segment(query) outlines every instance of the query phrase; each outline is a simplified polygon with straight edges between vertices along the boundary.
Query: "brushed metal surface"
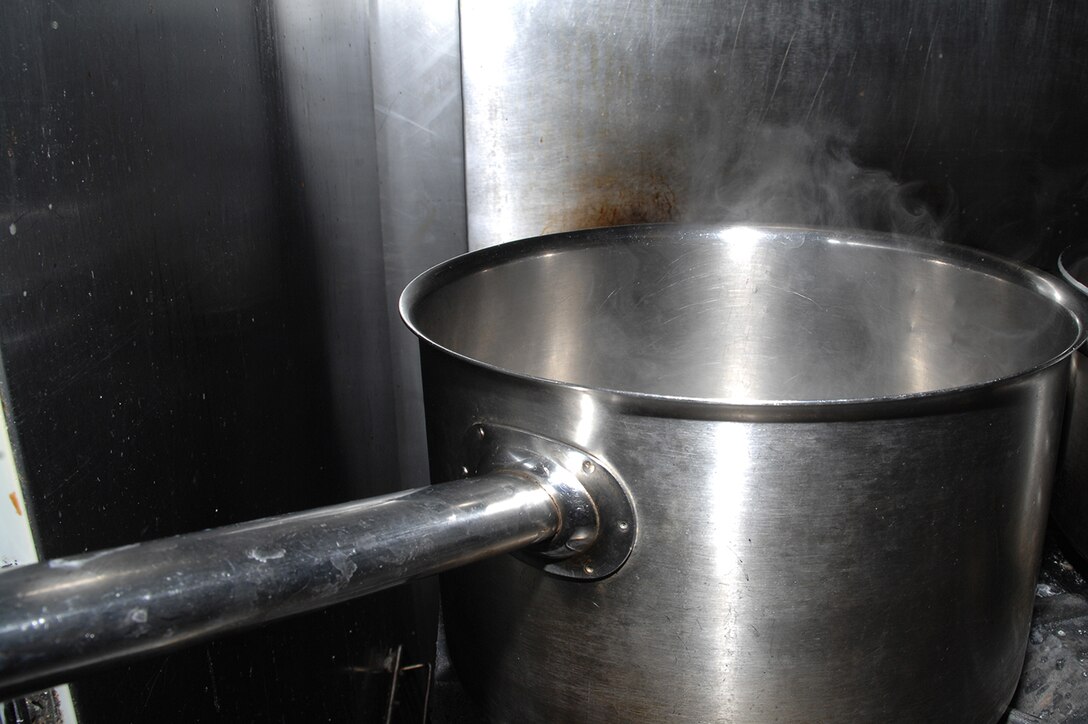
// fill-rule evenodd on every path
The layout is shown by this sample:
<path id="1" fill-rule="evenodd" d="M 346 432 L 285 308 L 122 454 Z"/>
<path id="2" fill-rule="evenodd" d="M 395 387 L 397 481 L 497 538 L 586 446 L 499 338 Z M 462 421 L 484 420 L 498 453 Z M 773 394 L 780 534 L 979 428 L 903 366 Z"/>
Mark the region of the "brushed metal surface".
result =
<path id="1" fill-rule="evenodd" d="M 397 300 L 405 285 L 425 269 L 468 250 L 466 224 L 459 20 L 456 0 L 378 0 L 371 3 L 370 47 L 380 183 L 381 229 L 384 255 L 393 378 L 395 384 L 397 439 L 401 480 L 410 484 L 427 479 L 426 437 L 416 338 L 399 322 Z"/>
<path id="2" fill-rule="evenodd" d="M 633 3 L 616 0 L 526 0 L 516 3 L 467 0 L 461 3 L 469 237 L 471 248 L 568 229 L 658 221 L 741 221 L 892 230 L 945 238 L 1049 266 L 1068 241 L 1088 235 L 1084 190 L 1088 171 L 1088 143 L 1079 122 L 1088 113 L 1083 38 L 1088 28 L 1088 8 L 1080 4 L 977 0 L 900 3 L 672 0 Z"/>
<path id="3" fill-rule="evenodd" d="M 1082 346 L 1073 357 L 1074 370 L 1064 433 L 1064 441 L 1059 473 L 1055 486 L 1052 515 L 1058 526 L 1081 556 L 1088 559 L 1088 348 Z M 1064 251 L 1059 260 L 1059 271 L 1088 305 L 1088 246 L 1078 244 Z"/>
<path id="4" fill-rule="evenodd" d="M 6 375 L 4 401 L 42 557 L 55 557 L 385 492 L 396 485 L 398 462 L 378 200 L 374 119 L 366 50 L 369 4 L 183 3 L 115 2 L 107 6 L 19 1 L 0 4 L 0 344 Z M 81 680 L 72 688 L 84 722 L 291 718 L 358 720 L 386 707 L 388 674 L 379 667 L 389 650 L 404 644 L 404 663 L 419 663 L 413 595 L 407 589 Z"/>
<path id="5" fill-rule="evenodd" d="M 279 140 L 290 144 L 290 201 L 303 221 L 302 235 L 293 241 L 313 266 L 302 271 L 313 291 L 307 314 L 314 325 L 323 384 L 314 388 L 325 397 L 318 413 L 330 425 L 330 462 L 353 498 L 396 490 L 399 467 L 395 450 L 395 409 L 385 294 L 385 265 L 379 197 L 378 157 L 369 42 L 369 7 L 364 3 L 272 0 L 270 11 L 278 37 L 274 48 L 279 98 L 283 102 Z"/>
<path id="6" fill-rule="evenodd" d="M 1057 303 L 1070 293 L 1045 277 L 968 252 L 915 242 L 834 244 L 820 234 L 760 231 L 748 260 L 728 259 L 737 242 L 719 230 L 654 227 L 575 234 L 498 247 L 438 268 L 406 290 L 405 317 L 421 334 L 432 473 L 438 479 L 456 473 L 466 426 L 483 421 L 528 429 L 590 451 L 623 480 L 635 501 L 640 528 L 632 556 L 617 574 L 590 585 L 558 580 L 507 559 L 443 575 L 443 598 L 451 653 L 460 675 L 496 721 L 997 721 L 1013 694 L 1023 660 L 1069 372 L 1069 355 L 1085 336 L 1071 312 Z M 851 321 L 861 308 L 879 330 L 903 313 L 925 319 L 943 310 L 940 326 L 973 334 L 893 334 L 896 352 L 879 358 L 886 381 L 876 384 L 827 349 L 830 366 L 790 396 L 765 399 L 758 384 L 744 397 L 723 381 L 746 369 L 755 381 L 789 380 L 799 358 L 819 366 L 806 348 L 852 346 L 863 356 L 869 337 Z M 810 295 L 830 278 L 849 285 L 838 305 L 817 297 L 823 336 L 792 335 L 793 347 L 769 346 L 776 354 L 706 355 L 705 336 L 713 334 L 722 353 L 769 326 L 813 323 L 808 314 L 763 315 L 763 304 L 736 305 L 745 312 L 723 322 L 719 311 L 753 295 L 762 264 L 793 284 L 797 268 L 812 271 L 811 283 L 782 293 Z M 684 372 L 666 386 L 602 351 L 594 325 L 610 319 L 612 301 L 630 296 L 639 334 L 606 338 L 630 356 L 644 353 L 660 329 L 676 324 L 688 332 L 670 339 L 659 355 Z M 1031 316 L 1056 323 L 1025 344 L 1023 328 L 992 326 L 987 308 L 1011 297 L 1035 307 Z M 811 256 L 812 249 L 881 257 L 861 284 L 854 263 L 834 254 Z M 821 399 L 833 367 L 844 381 L 859 380 L 859 392 Z M 440 305 L 497 317 L 511 324 L 458 322 L 459 315 L 438 313 Z M 640 258 L 649 239 L 660 255 L 631 273 L 623 259 Z M 1026 349 L 1009 367 L 990 367 L 991 352 Z M 867 285 L 890 291 L 885 304 L 861 305 Z M 488 304 L 502 288 L 513 316 Z M 988 304 L 956 304 L 963 288 Z M 527 345 L 539 362 L 526 364 L 515 348 Z M 933 286 L 916 296 L 902 278 Z M 917 380 L 901 373 L 898 358 L 921 373 Z"/>

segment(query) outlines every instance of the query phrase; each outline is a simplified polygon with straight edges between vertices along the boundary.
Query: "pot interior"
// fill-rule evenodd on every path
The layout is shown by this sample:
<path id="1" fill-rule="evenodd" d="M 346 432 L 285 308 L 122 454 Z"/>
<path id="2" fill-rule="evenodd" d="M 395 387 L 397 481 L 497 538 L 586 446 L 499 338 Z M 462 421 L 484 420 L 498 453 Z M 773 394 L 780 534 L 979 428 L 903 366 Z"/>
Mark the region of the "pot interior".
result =
<path id="1" fill-rule="evenodd" d="M 1043 276 L 962 248 L 904 238 L 796 230 L 737 227 L 718 229 L 657 226 L 588 231 L 524 241 L 469 254 L 419 277 L 406 291 L 401 305 L 407 323 L 424 339 L 455 354 L 510 373 L 572 385 L 646 395 L 751 403 L 788 403 L 893 398 L 977 385 L 1022 373 L 1061 358 L 1076 344 L 1081 330 L 1074 315 L 1055 299 L 1054 286 Z"/>

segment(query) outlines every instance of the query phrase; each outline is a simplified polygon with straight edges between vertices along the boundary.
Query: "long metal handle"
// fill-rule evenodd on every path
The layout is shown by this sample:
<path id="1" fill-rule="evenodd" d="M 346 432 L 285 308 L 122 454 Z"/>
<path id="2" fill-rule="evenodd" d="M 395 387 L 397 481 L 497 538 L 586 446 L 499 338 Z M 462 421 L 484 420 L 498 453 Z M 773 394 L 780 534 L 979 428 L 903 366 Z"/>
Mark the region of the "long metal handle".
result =
<path id="1" fill-rule="evenodd" d="M 411 490 L 396 494 L 21 567 L 0 573 L 0 700 L 65 681 L 83 670 L 126 657 L 173 648 L 220 633 L 304 612 L 388 588 L 397 584 L 551 539 L 564 523 L 554 495 L 535 477 L 516 472 L 497 472 L 476 478 Z"/>

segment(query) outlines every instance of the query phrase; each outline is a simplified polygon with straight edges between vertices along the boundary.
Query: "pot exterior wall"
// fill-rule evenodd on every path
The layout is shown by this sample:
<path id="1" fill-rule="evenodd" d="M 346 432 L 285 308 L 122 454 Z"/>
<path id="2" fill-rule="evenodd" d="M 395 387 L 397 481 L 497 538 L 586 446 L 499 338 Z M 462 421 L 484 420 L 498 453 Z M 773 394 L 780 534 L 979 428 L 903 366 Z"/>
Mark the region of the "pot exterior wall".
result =
<path id="1" fill-rule="evenodd" d="M 1073 357 L 1073 376 L 1065 432 L 1065 442 L 1058 479 L 1055 487 L 1052 514 L 1062 532 L 1082 557 L 1088 559 L 1088 354 L 1083 347 Z"/>
<path id="2" fill-rule="evenodd" d="M 881 721 L 997 721 L 1014 692 L 1024 654 L 1069 370 L 1067 362 L 948 405 L 913 409 L 884 406 L 880 416 L 813 422 L 731 421 L 728 407 L 655 408 L 595 393 L 517 379 L 471 365 L 423 345 L 423 366 L 432 472 L 436 481 L 459 476 L 466 430 L 479 421 L 514 426 L 579 447 L 601 459 L 628 486 L 637 507 L 638 537 L 632 556 L 614 576 L 593 583 L 559 580 L 508 556 L 443 575 L 443 601 L 451 653 L 460 676 L 496 721 L 824 721 L 850 719 Z"/>

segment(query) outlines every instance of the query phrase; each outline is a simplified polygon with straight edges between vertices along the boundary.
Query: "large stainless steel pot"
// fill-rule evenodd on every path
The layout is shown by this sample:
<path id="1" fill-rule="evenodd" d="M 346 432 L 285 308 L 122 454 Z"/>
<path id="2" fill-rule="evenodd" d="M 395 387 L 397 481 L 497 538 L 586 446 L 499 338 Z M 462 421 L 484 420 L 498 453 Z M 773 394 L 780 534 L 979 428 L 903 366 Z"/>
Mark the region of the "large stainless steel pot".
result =
<path id="1" fill-rule="evenodd" d="M 413 281 L 402 298 L 403 315 L 421 338 L 433 476 L 448 479 L 466 463 L 465 430 L 495 423 L 564 441 L 591 454 L 626 484 L 637 508 L 638 539 L 627 565 L 606 579 L 589 584 L 551 576 L 506 557 L 443 575 L 443 599 L 452 659 L 465 682 L 499 721 L 995 721 L 1007 707 L 1022 667 L 1072 352 L 1083 338 L 1066 291 L 1047 277 L 964 249 L 898 238 L 792 230 L 664 227 L 589 231 L 522 242 L 460 258 Z"/>
<path id="2" fill-rule="evenodd" d="M 1082 559 L 1088 559 L 1088 351 L 1083 345 L 1073 357 L 1074 375 L 1066 426 L 1065 441 L 1051 514 L 1060 528 Z M 1068 248 L 1059 259 L 1060 274 L 1074 287 L 1084 300 L 1088 302 L 1088 244 Z"/>
<path id="3" fill-rule="evenodd" d="M 423 274 L 402 296 L 403 317 L 420 336 L 434 479 L 472 478 L 381 498 L 20 568 L 0 574 L 0 695 L 53 682 L 120 657 L 153 651 L 374 591 L 410 578 L 473 564 L 442 579 L 448 636 L 460 673 L 496 720 L 577 721 L 996 720 L 1011 696 L 1021 666 L 1072 353 L 1085 340 L 1074 294 L 1055 280 L 969 250 L 902 238 L 781 229 L 652 226 L 581 232 L 525 241 L 464 256 Z M 519 557 L 483 558 L 520 548 Z"/>

